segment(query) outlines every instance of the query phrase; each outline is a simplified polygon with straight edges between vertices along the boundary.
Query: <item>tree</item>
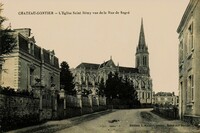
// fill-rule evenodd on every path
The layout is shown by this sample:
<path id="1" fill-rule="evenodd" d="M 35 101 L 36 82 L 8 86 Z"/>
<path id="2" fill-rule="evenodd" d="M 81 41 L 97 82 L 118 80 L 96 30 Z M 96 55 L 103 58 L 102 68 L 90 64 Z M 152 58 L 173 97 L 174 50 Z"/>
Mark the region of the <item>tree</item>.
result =
<path id="1" fill-rule="evenodd" d="M 12 33 L 13 31 L 9 28 L 11 27 L 3 28 L 3 25 L 2 25 L 5 20 L 6 22 L 6 18 L 1 15 L 2 13 L 3 7 L 2 9 L 3 4 L 1 2 L 0 5 L 0 55 L 5 54 L 11 53 L 14 48 L 16 45 L 16 40 L 13 35 Z"/>
<path id="2" fill-rule="evenodd" d="M 63 86 L 64 89 L 67 95 L 68 94 L 72 95 L 76 94 L 75 85 L 73 81 L 74 78 L 70 70 L 69 71 L 69 66 L 67 62 L 63 61 L 61 64 L 60 80 L 60 85 Z"/>
<path id="3" fill-rule="evenodd" d="M 118 73 L 112 74 L 113 73 L 109 73 L 108 78 L 106 82 L 106 83 L 105 87 L 99 87 L 101 91 L 105 93 L 106 97 L 111 100 L 114 99 L 119 99 L 123 105 L 129 105 L 129 107 L 132 107 L 136 105 L 139 105 L 140 103 L 137 96 L 137 92 L 131 83 L 127 78 L 125 79 L 121 79 L 123 78 L 119 76 Z"/>
<path id="4" fill-rule="evenodd" d="M 111 73 L 108 74 L 108 79 L 106 80 L 105 91 L 104 91 L 107 98 L 113 99 L 115 98 L 119 98 L 120 85 L 121 81 L 119 80 L 121 80 L 118 75 L 118 73 L 113 74 Z"/>
<path id="5" fill-rule="evenodd" d="M 140 101 L 139 103 L 137 92 L 129 80 L 126 78 L 122 83 L 123 86 L 121 88 L 123 89 L 120 89 L 121 93 L 119 94 L 121 94 L 120 99 L 121 99 L 127 103 L 130 107 L 133 107 L 134 105 L 138 105 L 136 106 L 140 105 Z"/>
<path id="6" fill-rule="evenodd" d="M 2 9 L 3 11 L 2 7 L 3 5 L 4 4 L 0 3 L 0 29 L 2 29 L 2 23 L 6 20 L 4 19 L 6 18 L 1 15 L 2 13 Z"/>

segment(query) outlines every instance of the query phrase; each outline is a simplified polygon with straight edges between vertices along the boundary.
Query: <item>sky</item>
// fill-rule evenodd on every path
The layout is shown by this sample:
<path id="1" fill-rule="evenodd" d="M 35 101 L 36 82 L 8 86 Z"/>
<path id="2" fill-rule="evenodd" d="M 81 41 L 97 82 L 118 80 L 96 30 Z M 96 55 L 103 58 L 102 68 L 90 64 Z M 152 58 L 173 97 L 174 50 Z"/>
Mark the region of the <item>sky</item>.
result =
<path id="1" fill-rule="evenodd" d="M 111 56 L 117 66 L 118 62 L 120 66 L 135 67 L 135 58 L 136 48 L 138 44 L 139 35 L 141 22 L 141 18 L 143 18 L 145 37 L 149 50 L 150 66 L 150 74 L 153 81 L 153 90 L 156 92 L 160 91 L 167 92 L 174 92 L 178 95 L 178 43 L 179 45 L 178 35 L 176 31 L 185 10 L 190 0 L 108 0 L 55 0 L 6 0 L 0 0 L 4 5 L 3 15 L 7 17 L 8 20 L 4 23 L 4 28 L 10 24 L 12 29 L 23 28 L 31 28 L 32 36 L 34 36 L 36 41 L 36 45 L 40 46 L 46 49 L 54 50 L 56 55 L 59 58 L 59 62 L 65 61 L 69 63 L 70 68 L 74 68 L 82 62 L 95 63 L 99 64 L 110 59 Z M 51 12 L 51 15 L 39 14 L 42 12 Z M 38 12 L 34 15 L 28 14 L 25 12 Z"/>

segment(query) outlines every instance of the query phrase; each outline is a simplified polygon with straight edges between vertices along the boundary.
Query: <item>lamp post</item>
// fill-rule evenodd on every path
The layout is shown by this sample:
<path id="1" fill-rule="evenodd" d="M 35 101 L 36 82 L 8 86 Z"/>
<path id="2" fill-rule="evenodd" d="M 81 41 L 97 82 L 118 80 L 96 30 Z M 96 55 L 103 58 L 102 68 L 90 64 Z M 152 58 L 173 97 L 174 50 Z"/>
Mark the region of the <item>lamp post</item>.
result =
<path id="1" fill-rule="evenodd" d="M 61 91 L 60 89 L 59 94 L 60 99 L 64 99 L 65 97 L 64 85 L 59 86 L 61 87 Z"/>

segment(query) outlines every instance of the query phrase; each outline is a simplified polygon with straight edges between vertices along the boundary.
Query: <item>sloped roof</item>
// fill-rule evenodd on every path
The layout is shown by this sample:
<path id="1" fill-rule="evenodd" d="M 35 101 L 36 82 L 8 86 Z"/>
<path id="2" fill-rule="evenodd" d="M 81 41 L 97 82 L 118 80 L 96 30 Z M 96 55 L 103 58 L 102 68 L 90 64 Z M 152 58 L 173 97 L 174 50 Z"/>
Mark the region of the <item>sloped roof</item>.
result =
<path id="1" fill-rule="evenodd" d="M 177 33 L 180 33 L 184 25 L 187 21 L 187 20 L 190 16 L 190 15 L 193 11 L 192 12 L 192 8 L 194 8 L 199 1 L 200 0 L 190 0 L 187 6 L 187 8 L 186 8 L 181 20 L 177 29 Z"/>
<path id="2" fill-rule="evenodd" d="M 99 68 L 101 68 L 105 66 L 111 66 L 116 67 L 116 66 L 113 61 L 112 59 L 111 59 L 107 61 L 101 64 L 100 64 Z"/>
<path id="3" fill-rule="evenodd" d="M 98 70 L 100 68 L 106 67 L 113 66 L 113 68 L 118 68 L 118 66 L 116 66 L 112 60 L 112 59 L 109 60 L 101 64 L 89 63 L 85 63 L 85 62 L 78 65 L 76 68 L 80 68 L 89 69 Z M 119 66 L 119 72 L 124 73 L 139 73 L 139 70 L 136 68 L 131 67 L 127 67 Z"/>
<path id="4" fill-rule="evenodd" d="M 138 69 L 136 68 L 128 67 L 124 67 L 120 66 L 119 68 L 119 72 L 130 73 L 139 73 Z"/>
<path id="5" fill-rule="evenodd" d="M 93 69 L 97 70 L 99 68 L 99 64 L 89 63 L 83 63 L 79 64 L 76 68 L 82 68 L 89 69 Z"/>

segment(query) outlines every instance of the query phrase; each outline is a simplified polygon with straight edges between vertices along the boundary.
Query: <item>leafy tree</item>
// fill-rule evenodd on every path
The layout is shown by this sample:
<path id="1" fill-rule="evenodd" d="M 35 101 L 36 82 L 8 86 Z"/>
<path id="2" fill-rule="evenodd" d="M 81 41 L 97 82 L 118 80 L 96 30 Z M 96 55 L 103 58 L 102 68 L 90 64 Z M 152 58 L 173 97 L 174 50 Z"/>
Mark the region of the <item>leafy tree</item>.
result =
<path id="1" fill-rule="evenodd" d="M 2 25 L 5 20 L 6 22 L 6 18 L 1 15 L 2 13 L 3 7 L 2 9 L 3 4 L 1 2 L 0 4 L 0 55 L 5 54 L 11 53 L 13 49 L 16 45 L 16 41 L 14 37 L 13 36 L 12 32 L 13 32 L 9 27 L 5 28 L 4 29 Z"/>
<path id="2" fill-rule="evenodd" d="M 127 77 L 125 80 L 120 77 L 119 77 L 118 73 L 112 74 L 113 73 L 109 73 L 108 78 L 106 82 L 106 83 L 105 87 L 99 87 L 101 91 L 105 93 L 106 97 L 111 100 L 114 99 L 120 99 L 122 104 L 129 105 L 131 107 L 135 105 L 139 105 L 140 103 L 137 96 L 137 92 L 133 86 L 128 80 Z"/>
<path id="3" fill-rule="evenodd" d="M 138 99 L 137 92 L 133 86 L 127 78 L 126 77 L 125 81 L 122 82 L 122 87 L 120 88 L 123 88 L 119 90 L 122 92 L 119 94 L 121 94 L 120 99 L 121 99 L 126 102 L 129 106 L 133 106 L 133 102 L 135 106 L 136 105 L 139 105 L 140 103 Z"/>
<path id="4" fill-rule="evenodd" d="M 60 80 L 60 85 L 63 86 L 64 89 L 67 95 L 68 94 L 72 95 L 76 94 L 75 85 L 73 81 L 74 78 L 70 70 L 69 71 L 69 66 L 67 62 L 63 61 L 61 64 Z"/>
<path id="5" fill-rule="evenodd" d="M 117 98 L 119 97 L 120 83 L 120 79 L 118 75 L 118 73 L 115 73 L 114 75 L 111 73 L 108 74 L 108 80 L 107 78 L 105 89 L 105 93 L 106 97 L 112 99 Z"/>

